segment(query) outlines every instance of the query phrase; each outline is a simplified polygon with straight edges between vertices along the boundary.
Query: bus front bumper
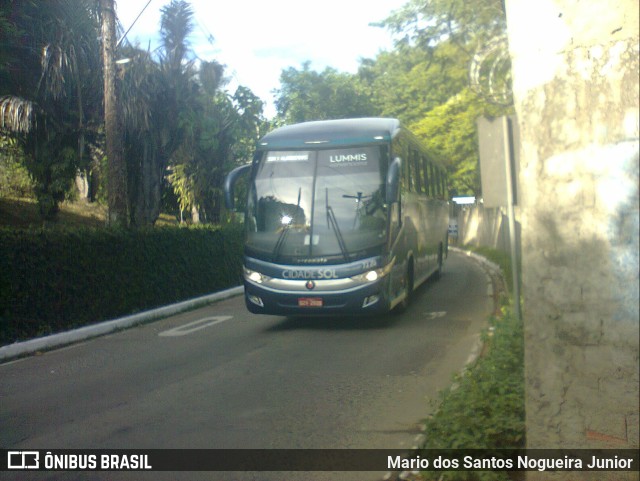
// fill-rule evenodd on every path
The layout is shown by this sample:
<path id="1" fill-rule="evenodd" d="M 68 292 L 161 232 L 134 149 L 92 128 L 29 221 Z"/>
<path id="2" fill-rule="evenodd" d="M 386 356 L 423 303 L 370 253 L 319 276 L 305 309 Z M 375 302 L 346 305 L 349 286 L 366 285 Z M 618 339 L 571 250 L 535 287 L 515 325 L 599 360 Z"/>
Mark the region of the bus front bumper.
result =
<path id="1" fill-rule="evenodd" d="M 269 289 L 245 280 L 245 302 L 248 310 L 253 313 L 260 314 L 295 316 L 367 315 L 379 314 L 388 312 L 390 304 L 386 295 L 387 289 L 388 275 L 378 280 L 345 292 L 324 292 L 320 291 L 296 292 L 284 292 L 273 289 Z"/>

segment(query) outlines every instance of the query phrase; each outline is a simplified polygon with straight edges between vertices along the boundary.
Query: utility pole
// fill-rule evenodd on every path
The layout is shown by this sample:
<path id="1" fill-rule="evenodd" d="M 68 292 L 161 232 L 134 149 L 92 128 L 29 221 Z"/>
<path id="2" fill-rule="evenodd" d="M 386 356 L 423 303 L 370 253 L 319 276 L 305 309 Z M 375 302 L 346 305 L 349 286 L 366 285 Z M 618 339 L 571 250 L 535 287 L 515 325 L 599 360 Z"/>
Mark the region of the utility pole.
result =
<path id="1" fill-rule="evenodd" d="M 128 227 L 129 223 L 127 187 L 127 171 L 124 159 L 123 144 L 122 117 L 117 85 L 115 57 L 116 42 L 115 13 L 115 0 L 100 0 L 103 55 L 105 131 L 106 136 L 107 176 L 108 224 L 113 226 Z"/>
<path id="2" fill-rule="evenodd" d="M 514 304 L 514 314 L 517 320 L 522 320 L 521 312 L 519 272 L 518 243 L 515 215 L 514 202 L 514 185 L 516 185 L 515 173 L 513 168 L 514 164 L 514 146 L 512 122 L 508 116 L 504 116 L 502 120 L 502 124 L 504 135 L 504 145 L 505 169 L 508 219 L 511 261 L 513 290 Z"/>

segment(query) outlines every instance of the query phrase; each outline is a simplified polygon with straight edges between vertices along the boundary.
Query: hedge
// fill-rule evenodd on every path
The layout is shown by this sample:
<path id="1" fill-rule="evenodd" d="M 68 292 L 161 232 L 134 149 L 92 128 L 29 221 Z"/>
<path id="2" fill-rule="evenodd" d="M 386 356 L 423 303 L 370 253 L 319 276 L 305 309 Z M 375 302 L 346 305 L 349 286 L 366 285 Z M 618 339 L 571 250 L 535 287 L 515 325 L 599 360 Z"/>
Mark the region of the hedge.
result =
<path id="1" fill-rule="evenodd" d="M 203 295 L 237 285 L 241 283 L 242 228 L 231 223 L 228 227 L 167 227 L 133 230 L 93 229 L 18 230 L 0 229 L 0 345 L 89 324 Z"/>

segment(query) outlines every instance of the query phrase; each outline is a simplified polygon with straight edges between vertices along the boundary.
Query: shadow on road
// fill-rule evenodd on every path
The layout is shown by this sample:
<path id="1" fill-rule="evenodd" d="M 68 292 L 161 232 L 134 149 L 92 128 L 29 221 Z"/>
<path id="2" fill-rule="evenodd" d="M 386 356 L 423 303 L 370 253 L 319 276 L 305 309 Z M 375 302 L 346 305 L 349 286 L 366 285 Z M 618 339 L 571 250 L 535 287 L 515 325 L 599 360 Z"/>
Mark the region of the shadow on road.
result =
<path id="1" fill-rule="evenodd" d="M 300 329 L 325 330 L 361 330 L 384 329 L 389 328 L 398 321 L 400 316 L 391 314 L 372 317 L 358 316 L 339 316 L 323 317 L 319 316 L 303 317 L 291 317 L 283 318 L 281 322 L 266 329 L 267 332 L 275 332 Z"/>
<path id="2" fill-rule="evenodd" d="M 406 320 L 412 319 L 416 314 L 414 311 L 419 300 L 433 285 L 438 280 L 434 276 L 425 282 L 414 291 L 412 302 L 404 313 L 393 312 L 372 317 L 364 316 L 347 315 L 337 316 L 294 316 L 283 318 L 281 322 L 264 330 L 267 332 L 275 332 L 299 329 L 326 330 L 363 330 L 386 329 Z"/>

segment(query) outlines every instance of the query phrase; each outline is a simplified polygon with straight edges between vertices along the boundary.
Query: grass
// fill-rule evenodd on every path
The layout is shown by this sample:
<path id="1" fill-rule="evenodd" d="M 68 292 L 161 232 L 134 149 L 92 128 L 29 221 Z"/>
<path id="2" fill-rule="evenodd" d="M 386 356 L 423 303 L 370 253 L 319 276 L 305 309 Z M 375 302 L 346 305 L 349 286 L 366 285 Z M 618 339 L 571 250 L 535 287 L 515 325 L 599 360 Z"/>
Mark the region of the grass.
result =
<path id="1" fill-rule="evenodd" d="M 18 199 L 14 198 L 0 198 L 0 226 L 18 228 L 40 227 L 44 224 L 40 217 L 37 203 L 34 199 L 22 198 Z M 105 225 L 107 209 L 104 205 L 97 203 L 91 203 L 83 201 L 75 202 L 63 202 L 60 207 L 58 218 L 55 224 L 65 225 L 99 227 Z"/>
<path id="2" fill-rule="evenodd" d="M 433 406 L 434 414 L 425 421 L 425 443 L 423 449 L 514 449 L 523 447 L 525 442 L 524 375 L 524 346 L 523 323 L 512 313 L 511 304 L 506 304 L 501 311 L 501 315 L 490 318 L 490 328 L 483 334 L 485 346 L 484 353 L 476 363 L 454 378 L 454 383 L 452 387 L 440 393 L 440 400 Z M 459 472 L 424 472 L 424 478 L 430 480 L 483 481 L 506 480 L 512 479 L 504 472 L 478 471 Z M 489 248 L 473 248 L 476 252 L 501 266 L 505 277 L 511 273 L 509 255 Z"/>
<path id="3" fill-rule="evenodd" d="M 504 251 L 482 246 L 475 246 L 467 245 L 463 247 L 484 257 L 490 261 L 496 264 L 501 268 L 504 280 L 507 286 L 510 295 L 512 295 L 514 291 L 513 286 L 513 274 L 511 264 L 511 254 Z M 520 268 L 519 272 L 521 272 Z"/>
<path id="4" fill-rule="evenodd" d="M 89 227 L 97 228 L 106 226 L 107 212 L 107 206 L 99 202 L 90 202 L 82 200 L 66 201 L 61 204 L 57 219 L 54 223 L 48 223 L 47 227 L 58 226 Z M 19 228 L 40 228 L 44 225 L 39 213 L 38 205 L 35 199 L 23 198 L 0 197 L 0 227 Z M 159 218 L 155 225 L 174 225 L 178 223 L 174 216 L 164 213 Z"/>

